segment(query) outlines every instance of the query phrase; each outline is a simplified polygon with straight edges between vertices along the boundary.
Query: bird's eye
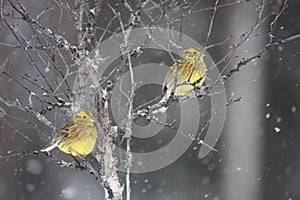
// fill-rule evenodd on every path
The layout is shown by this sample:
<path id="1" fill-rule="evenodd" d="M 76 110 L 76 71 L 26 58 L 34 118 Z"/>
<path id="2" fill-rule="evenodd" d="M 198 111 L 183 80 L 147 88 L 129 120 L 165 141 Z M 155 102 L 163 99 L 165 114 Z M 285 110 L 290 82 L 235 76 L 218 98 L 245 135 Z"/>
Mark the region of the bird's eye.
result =
<path id="1" fill-rule="evenodd" d="M 193 54 L 197 54 L 196 50 L 195 52 L 194 50 Z"/>
<path id="2" fill-rule="evenodd" d="M 86 119 L 86 116 L 83 116 L 83 119 Z"/>

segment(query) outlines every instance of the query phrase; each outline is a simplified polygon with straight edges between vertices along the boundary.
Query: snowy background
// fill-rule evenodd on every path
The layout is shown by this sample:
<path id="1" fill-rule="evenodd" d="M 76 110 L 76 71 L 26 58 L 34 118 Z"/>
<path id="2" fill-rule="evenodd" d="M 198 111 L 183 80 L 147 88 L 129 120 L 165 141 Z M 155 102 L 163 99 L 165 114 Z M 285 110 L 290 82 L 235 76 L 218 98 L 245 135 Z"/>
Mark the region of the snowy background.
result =
<path id="1" fill-rule="evenodd" d="M 168 200 L 202 199 L 219 200 L 261 200 L 266 199 L 295 200 L 300 199 L 300 159 L 298 154 L 300 150 L 299 135 L 300 125 L 299 121 L 300 99 L 299 91 L 300 73 L 300 37 L 297 39 L 271 47 L 266 53 L 241 68 L 239 72 L 234 73 L 225 84 L 228 101 L 241 97 L 241 102 L 234 103 L 227 108 L 227 115 L 224 129 L 216 147 L 219 152 L 213 152 L 203 159 L 198 158 L 199 143 L 195 142 L 177 161 L 160 170 L 148 173 L 131 175 L 131 199 Z M 0 199 L 11 200 L 47 200 L 58 199 L 89 200 L 104 199 L 103 189 L 95 177 L 77 170 L 59 167 L 55 161 L 44 155 L 22 155 L 23 152 L 38 150 L 50 141 L 53 129 L 37 120 L 34 113 L 28 112 L 28 106 L 37 112 L 45 109 L 48 105 L 43 104 L 35 95 L 46 101 L 57 102 L 55 98 L 43 94 L 40 86 L 53 87 L 63 84 L 56 94 L 68 102 L 68 84 L 72 85 L 74 64 L 68 50 L 59 48 L 56 39 L 51 40 L 39 28 L 35 33 L 26 21 L 20 19 L 18 14 L 6 0 L 1 0 L 1 16 L 0 31 L 0 156 Z M 149 1 L 152 6 L 146 7 L 140 16 L 145 25 L 150 24 L 180 30 L 207 47 L 222 41 L 222 44 L 207 50 L 216 62 L 221 60 L 239 41 L 246 30 L 251 28 L 259 17 L 259 9 L 264 9 L 262 20 L 268 15 L 277 16 L 273 25 L 274 16 L 263 21 L 237 50 L 234 56 L 230 58 L 229 67 L 224 63 L 217 68 L 228 70 L 242 59 L 257 55 L 264 48 L 271 38 L 275 42 L 298 35 L 300 31 L 299 16 L 300 0 L 289 0 L 286 7 L 280 15 L 271 15 L 283 9 L 285 0 L 247 1 L 224 0 L 220 1 L 184 1 L 177 5 L 176 1 L 166 1 Z M 27 12 L 41 24 L 60 34 L 72 44 L 78 44 L 78 33 L 83 31 L 78 27 L 87 27 L 88 16 L 94 14 L 78 14 L 81 7 L 88 5 L 92 8 L 96 3 L 85 4 L 80 1 L 54 1 L 29 0 L 20 2 L 26 8 Z M 101 7 L 99 16 L 95 20 L 95 35 L 92 43 L 87 42 L 86 49 L 92 49 L 102 35 L 106 38 L 120 30 L 120 23 L 105 0 Z M 135 140 L 133 146 L 139 151 L 150 151 L 167 143 L 172 137 L 172 130 L 166 128 L 165 132 L 145 141 Z M 65 118 L 66 111 L 58 106 L 44 114 L 56 128 Z M 108 1 L 119 12 L 126 25 L 130 14 L 121 1 Z M 161 87 L 153 86 L 137 91 L 137 99 L 151 95 L 153 91 L 159 93 Z M 153 53 L 152 57 L 145 56 L 140 59 L 162 61 L 166 64 L 173 62 L 166 54 L 157 54 Z M 74 161 L 70 156 L 56 150 L 52 153 L 58 158 L 68 161 Z M 67 79 L 69 83 L 61 81 L 69 68 Z M 127 1 L 134 7 L 141 1 Z M 121 182 L 124 183 L 125 174 L 120 173 Z M 45 78 L 39 74 L 36 68 L 40 69 Z M 4 157 L 15 153 L 21 153 L 16 156 Z M 207 104 L 205 98 L 202 103 L 203 108 Z M 188 13 L 194 10 L 182 18 L 181 13 Z M 17 6 L 20 1 L 11 1 Z M 78 23 L 81 16 L 84 23 Z M 46 47 L 48 51 L 44 51 L 42 46 Z"/>

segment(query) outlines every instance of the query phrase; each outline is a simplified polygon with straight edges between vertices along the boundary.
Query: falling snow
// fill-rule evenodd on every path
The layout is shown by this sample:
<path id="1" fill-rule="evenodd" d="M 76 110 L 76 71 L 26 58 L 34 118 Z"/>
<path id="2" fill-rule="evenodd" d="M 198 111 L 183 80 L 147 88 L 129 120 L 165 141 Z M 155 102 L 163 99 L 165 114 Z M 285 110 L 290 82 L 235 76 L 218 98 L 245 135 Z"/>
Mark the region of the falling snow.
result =
<path id="1" fill-rule="evenodd" d="M 291 112 L 294 113 L 296 112 L 296 106 L 292 106 L 291 108 Z"/>
<path id="2" fill-rule="evenodd" d="M 62 190 L 60 195 L 59 196 L 66 199 L 71 199 L 75 198 L 77 194 L 76 189 L 71 187 L 68 187 Z"/>
<path id="3" fill-rule="evenodd" d="M 42 173 L 43 169 L 43 167 L 40 161 L 35 159 L 31 159 L 27 161 L 26 164 L 26 170 L 30 173 L 34 175 L 40 175 Z"/>
<path id="4" fill-rule="evenodd" d="M 239 135 L 230 138 L 233 133 L 225 134 L 217 142 L 219 152 L 200 138 L 196 142 L 193 137 L 186 138 L 174 149 L 169 148 L 157 158 L 159 163 L 178 151 L 185 140 L 195 141 L 180 157 L 169 166 L 157 171 L 144 174 L 129 174 L 130 199 L 204 199 L 221 200 L 232 195 L 241 195 L 238 187 L 254 195 L 258 195 L 253 188 L 259 188 L 266 199 L 273 199 L 282 194 L 279 198 L 289 200 L 297 199 L 297 187 L 292 187 L 298 179 L 297 165 L 300 161 L 292 152 L 297 152 L 298 118 L 297 110 L 298 104 L 297 98 L 299 74 L 297 70 L 299 53 L 297 45 L 299 40 L 284 42 L 287 37 L 295 36 L 295 28 L 298 17 L 290 17 L 296 6 L 284 5 L 285 0 L 271 1 L 263 1 L 264 5 L 259 1 L 212 1 L 204 3 L 200 0 L 195 4 L 191 1 L 123 1 L 110 5 L 108 0 L 90 4 L 85 1 L 77 1 L 73 4 L 42 1 L 31 6 L 24 1 L 11 1 L 1 4 L 1 28 L 0 81 L 2 87 L 0 93 L 1 142 L 0 155 L 0 196 L 12 195 L 5 199 L 49 199 L 49 190 L 53 199 L 74 199 L 91 200 L 103 198 L 103 183 L 88 171 L 74 169 L 74 158 L 56 149 L 51 156 L 40 153 L 40 149 L 58 129 L 64 113 L 70 114 L 82 109 L 74 95 L 83 91 L 73 91 L 73 83 L 83 68 L 82 62 L 89 59 L 89 52 L 96 54 L 88 63 L 88 68 L 93 72 L 84 77 L 94 76 L 103 67 L 103 63 L 110 59 L 111 48 L 92 51 L 94 47 L 116 33 L 122 33 L 131 37 L 129 29 L 137 27 L 149 28 L 149 34 L 153 24 L 162 27 L 171 27 L 197 40 L 203 47 L 211 52 L 216 64 L 208 67 L 205 85 L 217 83 L 210 75 L 211 69 L 223 69 L 220 82 L 226 86 L 227 101 L 242 96 L 242 109 L 255 110 L 257 105 L 266 105 L 254 122 L 261 125 L 247 127 L 253 121 L 241 121 L 238 117 L 242 115 L 251 118 L 251 113 L 243 112 L 235 113 L 235 106 L 228 108 L 230 115 L 226 120 L 225 127 L 234 127 L 239 129 Z M 153 146 L 154 152 L 167 141 L 168 136 L 178 135 L 168 133 L 176 129 L 167 127 L 166 133 L 155 136 L 155 140 L 146 142 L 139 146 L 139 139 L 132 138 L 130 145 L 144 153 Z M 109 77 L 110 70 L 105 71 L 105 77 L 119 87 L 118 78 L 122 76 L 122 71 L 127 72 L 128 60 L 120 56 L 125 68 L 117 59 L 109 66 L 115 70 Z M 108 166 L 112 167 L 137 163 L 137 167 L 144 168 L 147 162 L 143 158 L 135 161 L 135 153 L 129 151 L 124 157 L 120 156 L 116 162 Z M 134 66 L 146 59 L 150 59 L 146 42 L 131 51 Z M 123 130 L 116 124 L 108 130 L 115 147 L 120 143 L 118 139 Z M 164 53 L 172 53 L 167 49 L 156 51 L 153 55 L 157 56 L 157 62 L 169 67 L 171 62 L 163 57 Z M 201 161 L 195 154 L 203 147 L 211 149 L 211 154 Z M 237 70 L 233 77 L 240 78 L 241 83 L 236 90 L 233 79 L 226 75 L 226 71 Z M 198 100 L 204 110 L 210 105 L 206 100 L 219 94 L 210 94 Z M 106 84 L 104 79 L 96 79 L 86 88 L 95 92 L 102 81 Z M 253 57 L 256 59 L 250 59 L 241 69 L 235 68 L 234 62 Z M 201 118 L 194 123 L 206 123 L 208 112 L 200 110 Z M 169 47 L 180 47 L 184 41 L 176 42 L 171 36 Z M 253 95 L 252 87 L 263 88 L 265 94 Z M 258 143 L 250 145 L 252 140 L 247 138 L 258 136 Z M 256 174 L 252 174 L 257 168 L 257 163 L 265 163 Z M 176 126 L 184 119 L 179 116 L 175 116 Z M 84 96 L 92 102 L 96 103 L 95 96 Z M 144 118 L 149 115 L 145 111 L 137 113 Z M 108 51 L 109 57 L 102 57 L 102 51 Z M 253 133 L 243 137 L 246 128 Z M 121 171 L 120 182 L 126 187 Z M 103 91 L 105 97 L 110 96 L 110 91 Z M 93 112 L 98 108 L 94 105 L 89 105 Z M 272 185 L 280 185 L 283 190 L 278 190 Z M 249 88 L 242 89 L 242 84 L 249 84 Z M 136 79 L 135 83 L 143 84 L 143 80 Z M 270 136 L 262 140 L 261 133 Z M 150 33 L 147 39 L 156 39 Z M 279 160 L 277 155 L 284 156 L 284 160 Z M 231 120 L 231 116 L 235 116 L 238 122 Z M 171 109 L 166 112 L 174 117 Z M 258 43 L 263 46 L 252 49 Z M 261 50 L 266 50 L 263 55 L 258 54 Z M 251 68 L 258 70 L 252 75 Z M 262 154 L 267 159 L 260 161 Z M 108 119 L 115 123 L 119 119 Z M 271 164 L 281 161 L 279 166 Z M 12 156 L 4 159 L 3 154 Z M 244 19 L 247 23 L 238 25 Z M 103 38 L 99 38 L 99 32 L 103 34 Z M 128 126 L 128 133 L 133 130 Z M 191 125 L 195 120 L 190 118 Z M 144 9 L 141 4 L 147 4 Z M 288 10 L 281 10 L 286 6 Z M 105 181 L 111 177 L 104 177 Z M 292 4 L 297 1 L 288 1 Z M 152 164 L 158 161 L 153 159 Z"/>
<path id="5" fill-rule="evenodd" d="M 274 128 L 275 133 L 279 133 L 281 130 L 281 128 L 277 127 Z"/>
<path id="6" fill-rule="evenodd" d="M 32 183 L 28 183 L 26 186 L 27 191 L 32 192 L 34 191 L 35 187 Z"/>

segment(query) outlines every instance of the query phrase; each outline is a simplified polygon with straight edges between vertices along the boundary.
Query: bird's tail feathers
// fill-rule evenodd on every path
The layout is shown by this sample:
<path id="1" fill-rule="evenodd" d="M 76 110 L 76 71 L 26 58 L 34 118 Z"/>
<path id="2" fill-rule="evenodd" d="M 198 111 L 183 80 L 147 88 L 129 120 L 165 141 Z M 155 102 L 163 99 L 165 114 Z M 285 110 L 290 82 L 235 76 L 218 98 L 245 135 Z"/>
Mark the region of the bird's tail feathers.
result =
<path id="1" fill-rule="evenodd" d="M 52 150 L 57 147 L 57 142 L 52 144 L 51 144 L 40 150 L 42 152 L 48 152 Z"/>
<path id="2" fill-rule="evenodd" d="M 158 104 L 162 104 L 167 102 L 169 98 L 170 95 L 169 94 L 165 94 L 159 102 Z"/>
<path id="3" fill-rule="evenodd" d="M 167 107 L 163 105 L 166 104 L 169 98 L 169 95 L 167 94 L 159 101 L 160 102 L 152 106 L 152 114 L 163 113 L 165 113 L 167 111 Z"/>

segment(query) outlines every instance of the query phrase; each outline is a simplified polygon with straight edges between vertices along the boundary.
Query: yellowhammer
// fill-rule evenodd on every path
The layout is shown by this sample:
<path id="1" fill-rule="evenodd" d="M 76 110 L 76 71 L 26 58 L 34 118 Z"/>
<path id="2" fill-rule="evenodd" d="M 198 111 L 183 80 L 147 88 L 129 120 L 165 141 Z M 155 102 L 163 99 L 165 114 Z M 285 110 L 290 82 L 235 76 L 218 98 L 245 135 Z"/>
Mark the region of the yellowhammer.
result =
<path id="1" fill-rule="evenodd" d="M 171 65 L 169 73 L 166 76 L 163 85 L 163 92 L 167 92 L 163 100 L 167 101 L 173 91 L 176 96 L 181 96 L 186 94 L 190 92 L 196 88 L 200 88 L 205 80 L 206 67 L 201 50 L 191 47 L 184 50 L 183 51 L 180 58 Z M 176 87 L 175 90 L 172 88 Z"/>
<path id="2" fill-rule="evenodd" d="M 82 110 L 72 115 L 66 122 L 61 125 L 57 132 L 54 136 L 50 145 L 40 151 L 45 152 L 50 151 L 56 147 L 58 147 L 62 151 L 68 154 L 75 156 L 85 156 L 89 154 L 93 149 L 95 145 L 97 136 L 97 131 L 94 122 L 92 113 L 88 110 Z"/>

